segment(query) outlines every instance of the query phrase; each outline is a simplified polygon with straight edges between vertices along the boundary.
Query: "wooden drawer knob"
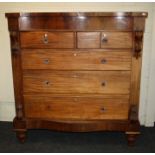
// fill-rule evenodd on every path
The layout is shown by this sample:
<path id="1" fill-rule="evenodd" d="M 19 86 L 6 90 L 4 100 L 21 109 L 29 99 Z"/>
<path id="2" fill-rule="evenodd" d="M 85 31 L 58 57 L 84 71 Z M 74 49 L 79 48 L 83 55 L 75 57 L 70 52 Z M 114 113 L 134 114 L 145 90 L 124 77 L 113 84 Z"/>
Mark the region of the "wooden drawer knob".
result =
<path id="1" fill-rule="evenodd" d="M 78 98 L 74 98 L 73 101 L 76 102 L 78 101 Z"/>
<path id="2" fill-rule="evenodd" d="M 78 78 L 80 76 L 77 74 L 73 74 L 72 77 L 74 78 Z"/>
<path id="3" fill-rule="evenodd" d="M 43 43 L 46 44 L 48 43 L 48 35 L 46 34 L 44 34 L 43 39 Z"/>
<path id="4" fill-rule="evenodd" d="M 103 106 L 100 110 L 101 112 L 105 112 L 105 108 Z"/>
<path id="5" fill-rule="evenodd" d="M 45 83 L 43 84 L 47 86 L 50 85 L 50 82 L 47 80 L 46 80 L 42 83 Z"/>
<path id="6" fill-rule="evenodd" d="M 107 35 L 105 34 L 103 34 L 102 41 L 103 43 L 107 43 L 108 42 Z"/>
<path id="7" fill-rule="evenodd" d="M 102 59 L 101 62 L 102 64 L 106 64 L 107 62 L 107 60 L 106 59 Z"/>
<path id="8" fill-rule="evenodd" d="M 101 84 L 101 86 L 104 86 L 102 87 L 106 86 L 106 81 L 103 81 Z"/>
<path id="9" fill-rule="evenodd" d="M 44 64 L 49 64 L 49 59 L 46 59 L 44 60 L 43 61 Z"/>
<path id="10" fill-rule="evenodd" d="M 76 53 L 73 54 L 75 58 L 77 55 L 77 53 Z"/>
<path id="11" fill-rule="evenodd" d="M 51 111 L 52 109 L 50 105 L 47 105 L 46 109 Z"/>

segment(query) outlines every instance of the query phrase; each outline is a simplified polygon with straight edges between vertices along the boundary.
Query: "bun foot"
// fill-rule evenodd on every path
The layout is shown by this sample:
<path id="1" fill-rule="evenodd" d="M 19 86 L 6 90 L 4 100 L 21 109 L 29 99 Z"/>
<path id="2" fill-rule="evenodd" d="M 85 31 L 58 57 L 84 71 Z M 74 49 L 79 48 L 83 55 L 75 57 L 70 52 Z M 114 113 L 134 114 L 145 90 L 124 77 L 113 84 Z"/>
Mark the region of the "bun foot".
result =
<path id="1" fill-rule="evenodd" d="M 137 136 L 141 133 L 137 132 L 136 133 L 132 132 L 134 133 L 126 133 L 127 137 L 128 146 L 134 146 Z"/>
<path id="2" fill-rule="evenodd" d="M 16 135 L 20 143 L 24 143 L 26 139 L 26 131 L 16 131 Z"/>

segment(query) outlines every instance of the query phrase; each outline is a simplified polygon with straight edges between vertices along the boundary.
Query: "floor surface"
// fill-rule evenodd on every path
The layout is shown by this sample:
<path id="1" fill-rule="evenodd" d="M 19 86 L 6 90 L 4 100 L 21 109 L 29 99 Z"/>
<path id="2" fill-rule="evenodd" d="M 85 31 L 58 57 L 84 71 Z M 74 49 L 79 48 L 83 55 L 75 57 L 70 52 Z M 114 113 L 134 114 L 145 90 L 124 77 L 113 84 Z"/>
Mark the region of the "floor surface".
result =
<path id="1" fill-rule="evenodd" d="M 23 152 L 27 153 L 34 152 L 44 152 L 67 153 L 71 152 L 80 153 L 88 153 L 93 152 L 91 153 L 114 152 L 155 152 L 155 127 L 151 128 L 141 127 L 141 134 L 137 139 L 135 146 L 131 147 L 128 146 L 127 143 L 125 134 L 120 132 L 103 132 L 81 133 L 71 133 L 57 132 L 45 130 L 29 130 L 27 134 L 27 139 L 25 143 L 23 144 L 19 143 L 19 142 L 16 138 L 16 134 L 13 132 L 12 127 L 12 123 L 4 122 L 0 122 L 0 152 Z"/>

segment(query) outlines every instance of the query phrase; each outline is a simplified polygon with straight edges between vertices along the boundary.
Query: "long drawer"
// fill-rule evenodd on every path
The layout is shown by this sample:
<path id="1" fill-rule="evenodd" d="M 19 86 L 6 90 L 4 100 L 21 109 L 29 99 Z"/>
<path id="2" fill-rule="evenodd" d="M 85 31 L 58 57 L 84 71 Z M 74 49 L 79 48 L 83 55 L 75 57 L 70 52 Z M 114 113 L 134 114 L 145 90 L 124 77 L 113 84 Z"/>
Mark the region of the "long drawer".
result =
<path id="1" fill-rule="evenodd" d="M 131 68 L 131 50 L 62 50 L 42 49 L 24 49 L 26 50 L 22 50 L 22 65 L 23 69 L 45 69 L 64 70 L 130 70 Z"/>
<path id="2" fill-rule="evenodd" d="M 22 32 L 20 33 L 21 45 L 22 48 L 74 48 L 75 44 L 74 39 L 75 41 L 74 33 L 72 32 L 57 32 L 41 31 L 35 32 L 31 31 L 33 32 Z"/>
<path id="3" fill-rule="evenodd" d="M 113 94 L 128 94 L 130 91 L 130 71 L 49 71 L 51 70 L 47 71 L 34 70 L 36 71 L 30 70 L 25 70 L 23 74 L 23 89 L 24 93 L 36 92 L 41 93 L 92 93 Z"/>
<path id="4" fill-rule="evenodd" d="M 128 119 L 129 104 L 129 100 L 128 96 L 123 97 L 119 98 L 116 98 L 112 96 L 110 96 L 114 98 L 105 98 L 101 96 L 94 96 L 96 97 L 90 96 L 60 96 L 50 96 L 26 95 L 24 96 L 25 110 L 25 114 L 27 118 L 40 118 L 44 119 L 61 120 L 65 119 L 70 120 L 98 120 L 111 119 L 113 120 L 118 119 L 116 120 Z"/>

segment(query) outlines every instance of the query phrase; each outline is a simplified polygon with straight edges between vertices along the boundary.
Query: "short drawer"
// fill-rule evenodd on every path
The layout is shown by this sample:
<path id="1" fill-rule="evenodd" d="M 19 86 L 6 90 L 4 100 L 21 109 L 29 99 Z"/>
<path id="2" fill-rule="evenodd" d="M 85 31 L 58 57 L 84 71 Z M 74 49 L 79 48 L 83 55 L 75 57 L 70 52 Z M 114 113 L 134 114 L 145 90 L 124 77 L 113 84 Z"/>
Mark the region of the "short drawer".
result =
<path id="1" fill-rule="evenodd" d="M 108 119 L 119 120 L 123 120 L 128 119 L 129 103 L 129 99 L 126 97 L 118 98 L 112 97 L 114 98 L 106 98 L 99 96 L 94 96 L 96 97 L 90 96 L 85 97 L 77 96 L 64 96 L 66 97 L 60 96 L 41 96 L 25 95 L 24 97 L 24 101 L 25 105 L 24 106 L 25 110 L 25 114 L 27 118 L 40 118 L 44 119 L 61 120 L 66 120 L 64 119 L 71 120 L 103 120 Z"/>
<path id="2" fill-rule="evenodd" d="M 106 32 L 78 32 L 77 35 L 77 48 L 96 48 L 94 49 L 103 48 L 115 49 L 124 48 L 132 48 L 133 44 L 132 38 L 132 32 L 110 32 L 104 31 Z"/>
<path id="3" fill-rule="evenodd" d="M 133 45 L 131 44 L 133 43 L 132 38 L 132 32 L 102 32 L 101 39 L 101 48 L 132 48 Z"/>
<path id="4" fill-rule="evenodd" d="M 100 32 L 78 32 L 77 35 L 77 48 L 100 48 L 100 41 L 101 43 L 100 38 Z"/>
<path id="5" fill-rule="evenodd" d="M 92 51 L 86 50 L 77 50 L 79 51 L 71 50 L 54 50 L 50 49 L 38 50 L 40 49 L 33 50 L 25 49 L 27 50 L 22 50 L 22 65 L 23 69 L 43 69 L 64 70 L 130 70 L 131 64 L 131 50 L 103 50 L 96 50 Z"/>
<path id="6" fill-rule="evenodd" d="M 72 32 L 46 32 L 42 31 L 40 32 L 22 32 L 20 33 L 21 45 L 22 48 L 74 48 L 74 33 Z"/>
<path id="7" fill-rule="evenodd" d="M 37 70 L 39 71 L 35 71 L 26 70 L 23 74 L 23 88 L 25 93 L 37 92 L 40 93 L 86 93 L 117 94 L 128 94 L 130 90 L 130 71 L 43 71 Z"/>

